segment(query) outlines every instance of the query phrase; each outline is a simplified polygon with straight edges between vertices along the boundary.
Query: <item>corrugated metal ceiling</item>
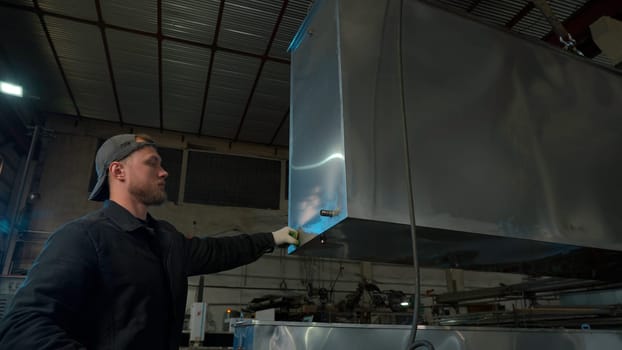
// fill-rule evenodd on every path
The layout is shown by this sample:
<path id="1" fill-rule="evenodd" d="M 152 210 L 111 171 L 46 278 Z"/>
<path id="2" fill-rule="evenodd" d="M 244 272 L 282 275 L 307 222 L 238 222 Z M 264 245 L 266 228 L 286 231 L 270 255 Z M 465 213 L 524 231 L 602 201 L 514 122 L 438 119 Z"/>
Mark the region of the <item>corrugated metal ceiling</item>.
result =
<path id="1" fill-rule="evenodd" d="M 39 109 L 58 114 L 114 121 L 124 124 L 146 126 L 242 141 L 281 146 L 287 146 L 289 139 L 289 56 L 286 49 L 312 4 L 313 0 L 132 0 L 0 0 L 0 60 L 14 72 L 4 69 L 3 75 L 13 75 L 27 86 L 32 86 L 30 94 L 38 97 Z M 539 10 L 526 0 L 429 0 L 461 12 L 466 12 L 478 20 L 540 40 L 556 41 L 550 37 L 550 26 Z M 577 20 L 592 7 L 617 2 L 606 0 L 548 0 L 555 14 L 563 22 Z M 593 52 L 594 62 L 610 64 L 609 59 L 599 52 Z"/>
<path id="2" fill-rule="evenodd" d="M 162 4 L 162 34 L 205 44 L 211 44 L 213 40 L 218 18 L 219 0 L 207 0 L 203 1 L 189 0 L 179 0 L 175 1 L 164 1 Z"/>

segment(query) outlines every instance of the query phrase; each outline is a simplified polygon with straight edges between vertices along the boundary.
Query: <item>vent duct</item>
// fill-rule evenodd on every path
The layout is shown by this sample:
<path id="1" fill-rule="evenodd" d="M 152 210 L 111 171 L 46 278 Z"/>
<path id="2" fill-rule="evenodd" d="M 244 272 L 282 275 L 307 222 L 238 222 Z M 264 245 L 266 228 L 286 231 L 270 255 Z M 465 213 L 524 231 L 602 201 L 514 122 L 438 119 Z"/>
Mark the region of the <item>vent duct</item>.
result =
<path id="1" fill-rule="evenodd" d="M 289 225 L 321 238 L 305 239 L 296 254 L 411 264 L 408 191 L 413 191 L 421 265 L 585 278 L 616 279 L 622 260 L 622 164 L 618 155 L 622 145 L 622 74 L 593 64 L 588 60 L 500 30 L 422 1 L 404 1 L 403 17 L 403 78 L 397 72 L 399 0 L 318 0 L 292 43 L 291 93 Z M 404 79 L 410 160 L 406 165 L 400 100 L 400 78 Z M 415 185 L 408 189 L 405 166 L 410 166 Z"/>
<path id="2" fill-rule="evenodd" d="M 622 70 L 622 22 L 613 18 L 607 16 L 603 16 L 591 25 L 590 26 L 590 30 L 594 41 L 605 55 L 610 59 L 615 67 Z"/>

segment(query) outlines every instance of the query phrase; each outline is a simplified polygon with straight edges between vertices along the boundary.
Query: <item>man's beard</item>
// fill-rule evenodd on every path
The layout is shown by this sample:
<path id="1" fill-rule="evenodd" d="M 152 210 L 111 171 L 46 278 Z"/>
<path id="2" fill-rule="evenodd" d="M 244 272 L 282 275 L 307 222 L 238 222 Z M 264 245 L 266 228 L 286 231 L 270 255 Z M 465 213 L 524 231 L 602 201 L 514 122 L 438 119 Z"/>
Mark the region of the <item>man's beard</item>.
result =
<path id="1" fill-rule="evenodd" d="M 133 195 L 146 206 L 157 205 L 164 203 L 167 199 L 167 194 L 165 190 L 156 185 L 149 188 L 145 186 L 141 187 L 135 186 L 130 187 L 129 191 Z"/>

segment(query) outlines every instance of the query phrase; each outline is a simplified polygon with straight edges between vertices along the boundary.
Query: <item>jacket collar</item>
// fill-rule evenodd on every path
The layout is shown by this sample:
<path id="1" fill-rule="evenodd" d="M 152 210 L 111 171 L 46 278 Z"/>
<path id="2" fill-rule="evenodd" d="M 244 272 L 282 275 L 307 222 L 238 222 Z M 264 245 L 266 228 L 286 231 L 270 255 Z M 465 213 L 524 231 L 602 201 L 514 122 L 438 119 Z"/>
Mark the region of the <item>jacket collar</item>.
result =
<path id="1" fill-rule="evenodd" d="M 147 228 L 144 222 L 135 217 L 126 209 L 120 205 L 115 202 L 110 200 L 106 200 L 104 204 L 103 211 L 104 215 L 110 219 L 118 226 L 124 231 L 129 232 L 135 231 L 142 228 Z M 147 222 L 151 224 L 151 226 L 155 227 L 156 222 L 148 212 L 147 217 Z"/>

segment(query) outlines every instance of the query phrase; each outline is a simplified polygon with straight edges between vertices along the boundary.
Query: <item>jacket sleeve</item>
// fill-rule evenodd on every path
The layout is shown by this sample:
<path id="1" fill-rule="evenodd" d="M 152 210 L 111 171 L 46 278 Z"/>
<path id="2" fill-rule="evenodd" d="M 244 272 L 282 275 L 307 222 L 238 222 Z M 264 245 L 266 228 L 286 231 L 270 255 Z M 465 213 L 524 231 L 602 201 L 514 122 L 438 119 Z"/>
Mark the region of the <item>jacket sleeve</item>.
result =
<path id="1" fill-rule="evenodd" d="M 82 331 L 86 327 L 81 316 L 84 311 L 85 296 L 91 287 L 89 281 L 97 265 L 97 255 L 90 237 L 81 225 L 70 223 L 52 235 L 33 264 L 23 284 L 18 290 L 10 303 L 6 314 L 0 323 L 0 349 L 85 349 L 79 340 L 85 336 Z"/>
<path id="2" fill-rule="evenodd" d="M 188 275 L 193 275 L 211 273 L 227 270 L 251 263 L 266 253 L 273 251 L 275 243 L 272 233 L 256 233 L 254 234 L 243 234 L 231 237 L 218 237 L 192 238 L 187 241 L 189 252 L 189 262 Z"/>

